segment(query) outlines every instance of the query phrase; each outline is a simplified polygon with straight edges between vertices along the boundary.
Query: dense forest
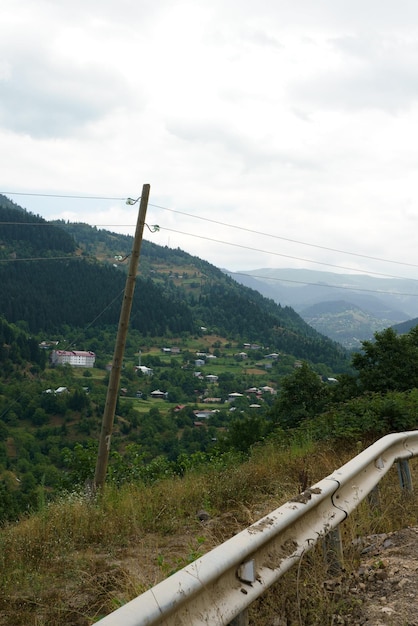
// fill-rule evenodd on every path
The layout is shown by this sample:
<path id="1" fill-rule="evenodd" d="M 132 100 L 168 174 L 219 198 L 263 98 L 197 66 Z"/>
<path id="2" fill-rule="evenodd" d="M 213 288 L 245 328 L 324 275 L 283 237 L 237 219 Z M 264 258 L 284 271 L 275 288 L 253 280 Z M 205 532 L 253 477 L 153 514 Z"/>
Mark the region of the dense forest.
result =
<path id="1" fill-rule="evenodd" d="M 76 248 L 74 238 L 46 221 L 41 217 L 31 213 L 14 204 L 4 196 L 0 195 L 0 259 L 5 260 L 12 258 L 29 258 L 33 256 L 41 257 L 56 256 L 57 253 L 66 254 L 73 254 Z"/>
<path id="2" fill-rule="evenodd" d="M 125 282 L 124 275 L 110 266 L 105 266 L 91 260 L 74 257 L 68 260 L 49 260 L 12 263 L 0 265 L 1 295 L 1 314 L 8 320 L 14 322 L 24 320 L 32 332 L 58 332 L 64 323 L 72 327 L 84 327 L 91 323 L 99 327 L 103 325 L 117 324 Z M 145 335 L 157 336 L 169 331 L 174 333 L 191 332 L 193 328 L 191 312 L 185 303 L 174 297 L 170 298 L 166 295 L 151 281 L 138 279 L 135 296 L 131 326 Z"/>

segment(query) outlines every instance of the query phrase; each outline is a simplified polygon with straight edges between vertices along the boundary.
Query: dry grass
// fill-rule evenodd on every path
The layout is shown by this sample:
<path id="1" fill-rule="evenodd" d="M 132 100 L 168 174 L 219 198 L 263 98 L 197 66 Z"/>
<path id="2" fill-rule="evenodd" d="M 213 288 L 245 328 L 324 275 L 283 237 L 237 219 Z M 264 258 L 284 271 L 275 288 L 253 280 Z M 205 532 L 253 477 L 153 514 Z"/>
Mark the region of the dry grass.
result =
<path id="1" fill-rule="evenodd" d="M 187 474 L 181 479 L 168 479 L 148 487 L 131 485 L 116 489 L 108 487 L 96 502 L 74 493 L 47 507 L 41 512 L 0 531 L 0 626 L 88 625 L 132 598 L 282 504 L 306 486 L 328 475 L 354 455 L 357 451 L 301 448 L 283 451 L 271 445 L 255 449 L 251 461 L 227 470 Z M 279 624 L 328 624 L 342 600 L 326 594 L 323 583 L 329 574 L 320 549 L 304 556 L 300 566 L 292 570 L 251 608 L 251 623 L 260 626 Z M 365 503 L 344 523 L 343 532 L 346 548 L 346 567 L 355 566 L 357 554 L 352 542 L 360 535 L 394 530 L 417 522 L 418 508 L 416 498 L 400 493 L 396 472 L 392 471 L 385 479 L 380 494 L 380 506 L 378 510 Z M 203 507 L 212 518 L 204 524 L 195 515 Z M 417 466 L 412 462 L 412 472 L 417 478 Z"/>

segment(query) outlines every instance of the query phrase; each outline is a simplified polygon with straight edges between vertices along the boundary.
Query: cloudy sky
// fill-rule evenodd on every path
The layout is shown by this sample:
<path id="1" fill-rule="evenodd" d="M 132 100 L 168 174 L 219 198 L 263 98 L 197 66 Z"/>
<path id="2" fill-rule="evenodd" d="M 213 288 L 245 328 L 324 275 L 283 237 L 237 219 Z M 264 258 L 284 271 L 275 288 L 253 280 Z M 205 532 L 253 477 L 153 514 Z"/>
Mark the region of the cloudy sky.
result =
<path id="1" fill-rule="evenodd" d="M 268 267 L 299 267 L 335 271 L 363 271 L 418 279 L 418 2 L 411 0 L 196 0 L 188 2 L 157 0 L 2 0 L 0 31 L 0 190 L 20 205 L 48 219 L 61 218 L 104 226 L 110 230 L 133 234 L 138 208 L 125 205 L 124 198 L 139 196 L 144 182 L 152 186 L 146 223 L 160 225 L 160 232 L 144 236 L 158 244 L 181 248 L 222 267 L 235 271 Z"/>

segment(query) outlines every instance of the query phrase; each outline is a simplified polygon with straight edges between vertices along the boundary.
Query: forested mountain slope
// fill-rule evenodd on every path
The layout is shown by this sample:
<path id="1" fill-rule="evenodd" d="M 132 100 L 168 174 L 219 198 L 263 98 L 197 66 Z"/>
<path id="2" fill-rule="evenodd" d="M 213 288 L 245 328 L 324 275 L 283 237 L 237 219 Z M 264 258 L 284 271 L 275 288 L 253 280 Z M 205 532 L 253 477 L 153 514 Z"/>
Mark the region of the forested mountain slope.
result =
<path id="1" fill-rule="evenodd" d="M 0 268 L 1 288 L 1 314 L 12 323 L 24 319 L 32 332 L 45 332 L 58 331 L 64 324 L 74 327 L 84 327 L 94 321 L 97 327 L 117 323 L 121 300 L 125 281 L 123 275 L 112 269 L 87 260 L 70 260 L 66 261 L 33 261 L 28 264 L 16 263 Z M 135 295 L 134 312 L 131 319 L 132 326 L 144 334 L 153 336 L 162 335 L 168 330 L 175 333 L 193 330 L 193 325 L 190 310 L 185 304 L 175 299 L 168 299 L 150 280 L 140 282 Z M 142 292 L 146 292 L 145 299 Z"/>
<path id="2" fill-rule="evenodd" d="M 49 257 L 57 253 L 68 254 L 74 254 L 76 246 L 72 236 L 50 224 L 40 216 L 31 213 L 14 204 L 4 196 L 0 195 L 0 260 L 6 260 L 12 258 L 29 258 L 34 256 Z"/>
<path id="3" fill-rule="evenodd" d="M 0 197 L 0 235 L 1 249 L 0 278 L 0 314 L 13 323 L 23 319 L 33 333 L 57 331 L 65 325 L 73 327 L 99 326 L 117 324 L 125 280 L 124 265 L 115 263 L 115 256 L 126 257 L 131 251 L 133 238 L 101 230 L 85 224 L 71 224 L 61 221 L 52 224 L 14 205 L 4 197 Z M 291 307 L 282 307 L 253 290 L 239 284 L 212 265 L 179 249 L 174 250 L 144 241 L 141 252 L 140 273 L 136 287 L 131 319 L 132 327 L 149 336 L 200 332 L 201 327 L 207 327 L 223 336 L 264 345 L 313 362 L 323 362 L 335 369 L 345 369 L 347 355 L 340 346 L 316 332 Z"/>
<path id="4" fill-rule="evenodd" d="M 337 301 L 325 301 L 311 306 L 301 311 L 301 317 L 319 332 L 323 333 L 349 349 L 360 349 L 362 341 L 372 339 L 375 332 L 379 332 L 385 328 L 391 326 L 391 321 L 377 318 L 371 314 L 357 306 L 349 302 L 342 300 Z"/>
<path id="5" fill-rule="evenodd" d="M 409 331 L 418 325 L 418 318 L 414 318 L 414 319 L 409 320 L 399 324 L 393 326 L 393 329 L 400 334 L 408 333 Z"/>

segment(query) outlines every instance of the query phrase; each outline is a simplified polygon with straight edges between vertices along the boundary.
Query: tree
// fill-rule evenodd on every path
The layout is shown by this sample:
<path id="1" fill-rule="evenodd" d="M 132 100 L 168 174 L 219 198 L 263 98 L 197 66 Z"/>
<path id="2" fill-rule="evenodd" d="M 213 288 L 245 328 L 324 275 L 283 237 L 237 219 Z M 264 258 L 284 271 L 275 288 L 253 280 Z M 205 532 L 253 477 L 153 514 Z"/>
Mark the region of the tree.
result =
<path id="1" fill-rule="evenodd" d="M 226 439 L 226 443 L 227 447 L 231 447 L 240 452 L 248 452 L 253 444 L 262 440 L 268 432 L 268 424 L 263 418 L 257 415 L 248 415 L 241 418 L 234 419 L 231 423 L 228 429 L 228 433 Z"/>
<path id="2" fill-rule="evenodd" d="M 36 408 L 32 416 L 32 424 L 36 426 L 41 426 L 45 424 L 49 421 L 49 418 L 46 412 L 43 408 L 37 407 L 39 408 Z"/>
<path id="3" fill-rule="evenodd" d="M 352 361 L 353 366 L 359 373 L 359 382 L 361 390 L 385 393 L 389 391 L 406 391 L 418 387 L 418 326 L 405 335 L 398 335 L 391 327 L 374 335 L 375 341 L 363 341 L 362 346 L 362 352 L 354 354 Z"/>
<path id="4" fill-rule="evenodd" d="M 305 419 L 311 418 L 322 412 L 325 408 L 328 402 L 330 394 L 329 389 L 319 376 L 310 368 L 306 362 L 303 362 L 301 367 L 296 369 L 295 372 L 283 379 L 282 385 L 279 397 L 271 409 L 270 416 L 274 422 L 278 423 L 283 427 L 293 428 L 299 425 L 299 423 Z"/>
<path id="5" fill-rule="evenodd" d="M 68 397 L 68 407 L 75 411 L 80 411 L 84 408 L 88 406 L 90 403 L 89 399 L 85 392 L 76 388 Z"/>

